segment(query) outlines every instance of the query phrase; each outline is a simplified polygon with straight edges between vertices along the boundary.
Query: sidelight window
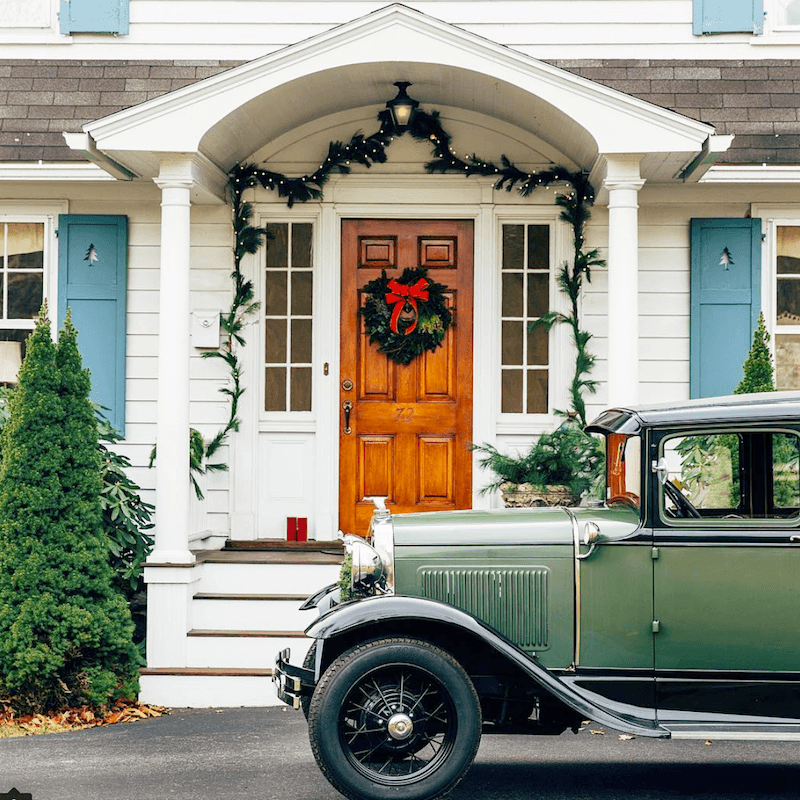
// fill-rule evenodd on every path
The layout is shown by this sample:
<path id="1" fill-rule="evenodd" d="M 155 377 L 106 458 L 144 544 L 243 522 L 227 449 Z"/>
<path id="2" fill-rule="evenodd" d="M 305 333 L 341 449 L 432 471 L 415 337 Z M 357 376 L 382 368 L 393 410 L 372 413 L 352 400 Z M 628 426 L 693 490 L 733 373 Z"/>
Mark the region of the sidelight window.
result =
<path id="1" fill-rule="evenodd" d="M 543 325 L 538 326 L 531 332 L 530 326 L 548 312 L 550 300 L 550 226 L 545 224 L 504 224 L 502 228 L 501 315 L 501 413 L 545 414 L 549 407 L 549 336 Z"/>
<path id="2" fill-rule="evenodd" d="M 313 258 L 313 225 L 309 223 L 270 223 L 265 226 L 270 237 L 267 241 L 264 312 L 265 330 L 265 411 L 310 411 L 312 406 Z"/>

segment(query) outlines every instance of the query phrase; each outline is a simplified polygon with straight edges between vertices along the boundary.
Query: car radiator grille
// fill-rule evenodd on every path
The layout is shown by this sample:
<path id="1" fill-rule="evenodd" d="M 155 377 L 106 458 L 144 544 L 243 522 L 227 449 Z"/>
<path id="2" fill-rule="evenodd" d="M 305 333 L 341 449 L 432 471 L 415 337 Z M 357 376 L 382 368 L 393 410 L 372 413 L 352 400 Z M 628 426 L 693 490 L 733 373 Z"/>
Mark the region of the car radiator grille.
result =
<path id="1" fill-rule="evenodd" d="M 420 573 L 423 594 L 427 597 L 445 602 L 461 609 L 494 628 L 524 650 L 542 650 L 548 648 L 548 570 L 545 566 L 524 568 L 481 568 L 439 569 L 423 568 Z"/>

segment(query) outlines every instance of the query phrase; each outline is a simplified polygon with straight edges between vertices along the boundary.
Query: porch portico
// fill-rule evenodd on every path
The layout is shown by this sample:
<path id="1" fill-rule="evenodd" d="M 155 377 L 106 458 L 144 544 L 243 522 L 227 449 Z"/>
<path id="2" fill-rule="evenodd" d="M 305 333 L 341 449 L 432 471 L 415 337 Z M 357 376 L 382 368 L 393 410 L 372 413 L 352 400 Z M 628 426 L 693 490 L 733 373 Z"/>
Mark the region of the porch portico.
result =
<path id="1" fill-rule="evenodd" d="M 659 184 L 698 180 L 730 142 L 706 125 L 583 79 L 400 5 L 393 5 L 257 60 L 87 125 L 84 136 L 70 135 L 70 144 L 117 177 L 154 180 L 161 191 L 160 294 L 155 548 L 145 569 L 149 605 L 148 667 L 174 671 L 174 683 L 145 676 L 142 689 L 150 702 L 205 705 L 200 689 L 196 698 L 171 694 L 186 669 L 202 670 L 208 665 L 192 663 L 186 636 L 193 626 L 191 602 L 205 567 L 190 550 L 189 455 L 192 207 L 225 204 L 228 170 L 300 137 L 312 142 L 366 108 L 382 109 L 397 79 L 412 82 L 414 95 L 428 108 L 448 108 L 466 124 L 487 119 L 510 139 L 523 136 L 545 165 L 555 163 L 587 172 L 598 191 L 597 205 L 608 207 L 607 405 L 634 404 L 639 400 L 638 247 L 638 194 L 645 181 Z M 492 183 L 478 180 L 467 192 L 455 188 L 456 178 L 429 178 L 411 184 L 408 172 L 387 168 L 376 177 L 342 177 L 328 187 L 317 212 L 324 295 L 337 298 L 341 219 L 350 216 L 438 216 L 475 219 L 476 242 L 488 240 L 496 224 Z M 316 389 L 315 435 L 322 444 L 315 460 L 317 495 L 313 529 L 317 540 L 333 539 L 337 528 L 337 488 L 329 476 L 338 474 L 338 351 L 320 349 L 313 365 L 331 379 Z M 250 480 L 252 464 L 233 441 L 230 484 L 236 488 L 229 510 L 231 538 L 252 539 L 260 536 L 250 518 L 259 493 Z M 336 343 L 339 339 L 338 298 L 320 312 L 318 340 Z M 495 410 L 498 402 L 487 393 L 489 362 L 477 362 L 473 378 L 475 402 Z M 488 301 L 483 310 L 476 305 L 474 327 L 494 343 L 490 327 L 496 319 Z M 475 420 L 474 441 L 492 440 L 496 434 L 490 422 Z M 378 185 L 393 188 L 391 201 L 375 202 Z M 476 271 L 476 299 L 489 273 Z M 312 166 L 318 155 L 309 151 L 295 160 Z M 258 435 L 246 422 L 237 438 Z"/>

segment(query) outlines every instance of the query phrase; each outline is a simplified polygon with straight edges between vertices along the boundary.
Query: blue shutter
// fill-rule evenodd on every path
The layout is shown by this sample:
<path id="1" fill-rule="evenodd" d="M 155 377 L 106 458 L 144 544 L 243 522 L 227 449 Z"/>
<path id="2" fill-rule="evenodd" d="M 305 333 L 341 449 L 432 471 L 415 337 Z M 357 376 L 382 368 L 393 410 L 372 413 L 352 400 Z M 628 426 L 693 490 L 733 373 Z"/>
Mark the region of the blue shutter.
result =
<path id="1" fill-rule="evenodd" d="M 693 34 L 698 35 L 709 33 L 742 32 L 759 34 L 763 33 L 763 0 L 693 0 Z"/>
<path id="2" fill-rule="evenodd" d="M 65 34 L 80 32 L 99 33 L 129 34 L 129 0 L 61 0 L 60 7 L 60 33 Z"/>
<path id="3" fill-rule="evenodd" d="M 737 219 L 691 219 L 691 305 L 690 328 L 690 397 L 707 397 L 730 394 L 743 377 L 742 367 L 749 351 L 760 308 L 761 219 Z"/>
<path id="4" fill-rule="evenodd" d="M 107 215 L 59 215 L 59 232 L 58 327 L 63 325 L 67 308 L 71 307 L 73 323 L 78 332 L 78 345 L 84 365 L 90 370 L 92 384 L 91 399 L 110 410 L 104 412 L 116 429 L 124 435 L 125 427 L 126 286 L 127 270 L 127 217 Z"/>

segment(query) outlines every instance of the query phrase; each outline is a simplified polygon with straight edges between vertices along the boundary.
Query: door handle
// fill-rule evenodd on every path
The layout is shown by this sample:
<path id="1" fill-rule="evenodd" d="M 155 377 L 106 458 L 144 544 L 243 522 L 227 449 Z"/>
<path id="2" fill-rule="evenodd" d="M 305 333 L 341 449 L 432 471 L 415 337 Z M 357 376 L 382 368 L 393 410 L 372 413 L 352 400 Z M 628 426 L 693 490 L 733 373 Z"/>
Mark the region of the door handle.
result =
<path id="1" fill-rule="evenodd" d="M 347 400 L 342 403 L 342 407 L 344 412 L 344 434 L 348 435 L 352 433 L 352 430 L 350 426 L 350 416 L 352 411 L 353 405 L 352 401 Z"/>

